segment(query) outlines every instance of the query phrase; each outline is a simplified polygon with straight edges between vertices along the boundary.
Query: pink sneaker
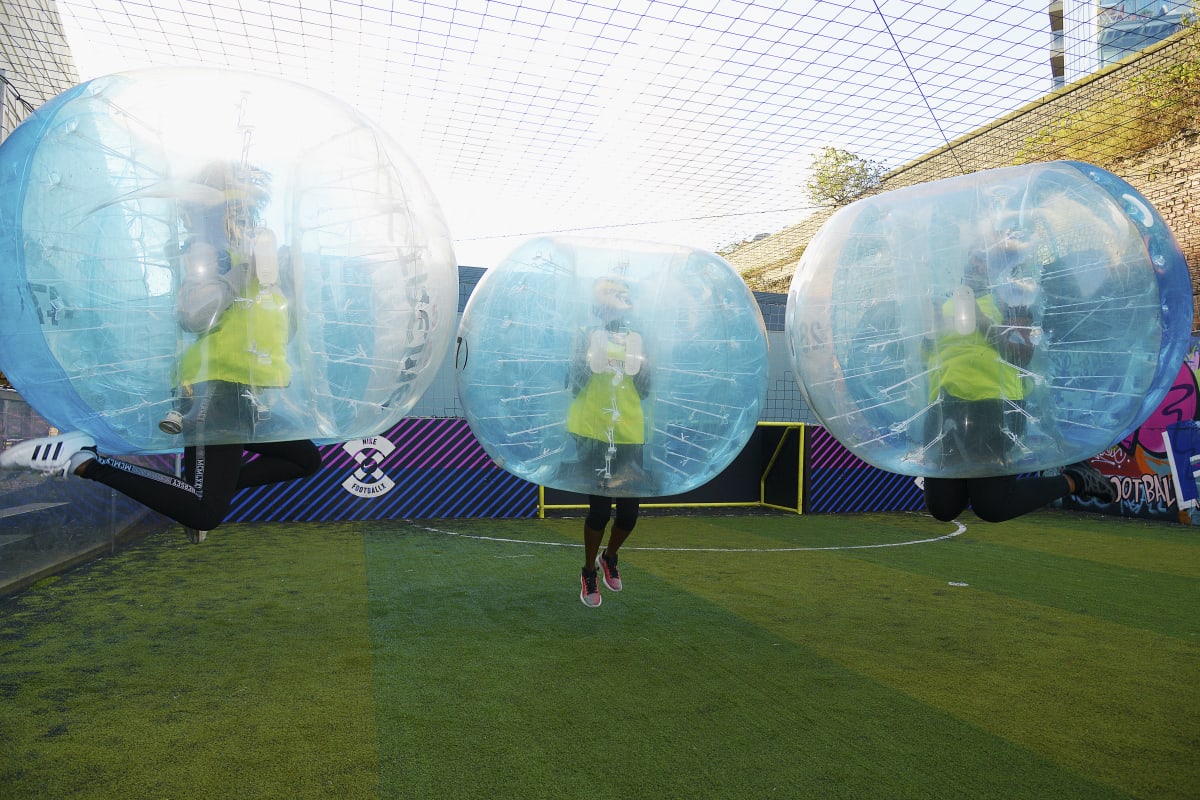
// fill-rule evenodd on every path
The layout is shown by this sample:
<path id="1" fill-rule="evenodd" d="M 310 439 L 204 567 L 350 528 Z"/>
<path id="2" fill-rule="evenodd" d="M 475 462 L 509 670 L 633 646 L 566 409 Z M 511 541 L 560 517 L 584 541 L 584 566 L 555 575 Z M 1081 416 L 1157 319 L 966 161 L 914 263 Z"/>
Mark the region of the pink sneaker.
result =
<path id="1" fill-rule="evenodd" d="M 601 573 L 604 584 L 610 591 L 619 592 L 622 590 L 622 582 L 618 571 L 617 564 L 618 557 L 614 555 L 611 556 L 602 551 L 597 555 L 596 562 L 597 571 Z"/>
<path id="2" fill-rule="evenodd" d="M 580 600 L 586 606 L 594 608 L 600 606 L 602 602 L 602 598 L 599 590 L 596 570 L 582 570 L 581 575 L 581 587 Z"/>

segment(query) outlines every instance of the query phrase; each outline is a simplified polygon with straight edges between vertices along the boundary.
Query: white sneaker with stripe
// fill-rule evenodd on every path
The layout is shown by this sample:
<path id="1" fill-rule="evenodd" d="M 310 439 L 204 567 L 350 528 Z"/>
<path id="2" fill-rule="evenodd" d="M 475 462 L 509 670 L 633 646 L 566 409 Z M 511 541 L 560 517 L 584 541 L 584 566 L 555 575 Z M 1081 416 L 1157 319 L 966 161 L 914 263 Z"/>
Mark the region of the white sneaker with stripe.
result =
<path id="1" fill-rule="evenodd" d="M 54 476 L 63 476 L 72 470 L 72 456 L 86 449 L 95 450 L 95 440 L 85 433 L 76 431 L 59 435 L 28 440 L 17 443 L 0 454 L 0 468 L 32 470 Z"/>

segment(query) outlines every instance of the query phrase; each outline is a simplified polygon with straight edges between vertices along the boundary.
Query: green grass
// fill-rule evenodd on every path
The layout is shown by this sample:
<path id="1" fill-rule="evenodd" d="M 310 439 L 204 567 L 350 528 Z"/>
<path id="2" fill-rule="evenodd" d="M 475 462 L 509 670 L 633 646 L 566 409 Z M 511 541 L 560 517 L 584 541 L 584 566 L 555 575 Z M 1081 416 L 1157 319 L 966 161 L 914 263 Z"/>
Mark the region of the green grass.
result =
<path id="1" fill-rule="evenodd" d="M 379 790 L 362 538 L 351 530 L 314 526 L 301 529 L 280 525 L 267 528 L 234 527 L 214 533 L 203 547 L 190 547 L 181 531 L 152 538 L 116 556 L 41 583 L 14 598 L 0 601 L 0 798 L 125 797 L 373 797 Z"/>
<path id="2" fill-rule="evenodd" d="M 196 548 L 173 530 L 0 602 L 0 797 L 556 798 L 758 798 L 1195 798 L 1200 790 L 1200 535 L 1188 527 L 1046 512 L 996 526 L 965 517 L 965 529 L 911 514 L 835 516 L 645 516 L 622 554 L 625 593 L 605 592 L 601 609 L 586 609 L 578 600 L 581 520 L 466 520 L 338 525 L 229 525 Z"/>

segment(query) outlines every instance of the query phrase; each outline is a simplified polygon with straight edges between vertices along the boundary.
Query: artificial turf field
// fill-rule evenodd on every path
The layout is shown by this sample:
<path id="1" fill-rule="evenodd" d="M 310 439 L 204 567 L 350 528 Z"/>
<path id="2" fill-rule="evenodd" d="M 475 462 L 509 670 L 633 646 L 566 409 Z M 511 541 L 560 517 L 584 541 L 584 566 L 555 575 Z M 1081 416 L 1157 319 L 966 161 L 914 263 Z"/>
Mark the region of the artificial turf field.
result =
<path id="1" fill-rule="evenodd" d="M 621 556 L 626 589 L 589 610 L 578 599 L 580 519 L 227 525 L 195 547 L 175 528 L 0 601 L 0 798 L 548 798 L 1055 798 L 1200 798 L 1200 533 L 1191 527 L 1047 511 L 995 526 L 970 517 L 948 525 L 919 514 L 644 516 Z"/>

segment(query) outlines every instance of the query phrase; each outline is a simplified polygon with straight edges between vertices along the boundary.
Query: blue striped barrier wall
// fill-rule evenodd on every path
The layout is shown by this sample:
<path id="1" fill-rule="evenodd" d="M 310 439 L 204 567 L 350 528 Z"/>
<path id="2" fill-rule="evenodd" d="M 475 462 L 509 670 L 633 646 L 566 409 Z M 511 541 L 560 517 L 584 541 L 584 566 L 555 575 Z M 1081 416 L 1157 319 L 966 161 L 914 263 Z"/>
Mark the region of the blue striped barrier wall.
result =
<path id="1" fill-rule="evenodd" d="M 318 474 L 301 481 L 242 490 L 237 496 L 227 521 L 329 521 L 479 517 L 484 518 L 535 518 L 538 507 L 537 486 L 497 468 L 478 443 L 464 418 L 409 418 L 379 436 L 321 447 L 324 464 Z"/>
<path id="2" fill-rule="evenodd" d="M 843 513 L 924 509 L 923 493 L 916 485 L 913 478 L 883 471 L 869 465 L 859 459 L 839 443 L 823 427 L 807 426 L 808 439 L 806 446 L 804 513 Z"/>
<path id="3" fill-rule="evenodd" d="M 246 489 L 237 494 L 228 521 L 320 521 L 461 518 L 532 518 L 538 516 L 538 486 L 497 468 L 480 445 L 463 418 L 412 418 L 404 420 L 380 436 L 322 447 L 323 465 L 318 474 L 302 481 Z M 819 426 L 806 426 L 804 513 L 828 513 L 923 509 L 923 497 L 911 478 L 881 471 L 860 461 Z"/>

